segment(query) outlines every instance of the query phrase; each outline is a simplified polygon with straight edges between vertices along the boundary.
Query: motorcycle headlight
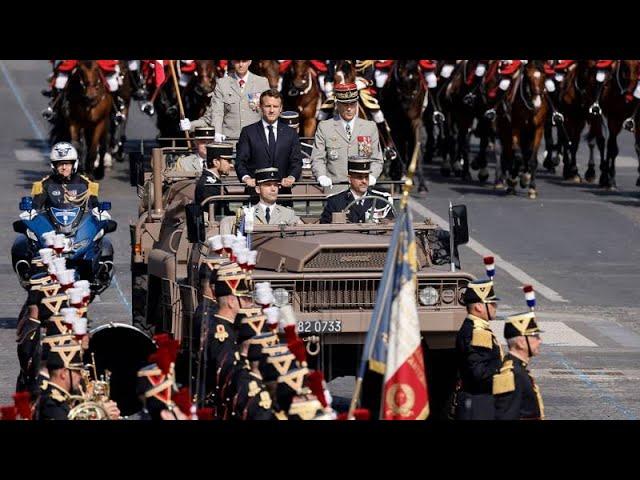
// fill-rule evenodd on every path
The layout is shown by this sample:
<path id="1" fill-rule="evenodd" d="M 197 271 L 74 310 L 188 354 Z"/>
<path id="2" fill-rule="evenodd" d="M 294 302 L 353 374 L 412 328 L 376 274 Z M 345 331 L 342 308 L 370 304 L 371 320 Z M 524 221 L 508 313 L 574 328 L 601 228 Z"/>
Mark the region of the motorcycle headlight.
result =
<path id="1" fill-rule="evenodd" d="M 431 287 L 424 287 L 419 292 L 419 299 L 421 304 L 425 306 L 433 306 L 438 302 L 439 298 L 439 293 L 435 288 Z"/>

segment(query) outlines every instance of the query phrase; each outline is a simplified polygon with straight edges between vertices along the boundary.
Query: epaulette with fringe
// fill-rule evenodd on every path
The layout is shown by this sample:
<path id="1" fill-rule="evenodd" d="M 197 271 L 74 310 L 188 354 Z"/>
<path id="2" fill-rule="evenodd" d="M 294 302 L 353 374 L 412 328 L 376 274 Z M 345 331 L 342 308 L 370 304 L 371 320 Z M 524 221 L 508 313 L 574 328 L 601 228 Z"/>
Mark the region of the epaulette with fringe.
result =
<path id="1" fill-rule="evenodd" d="M 511 392 L 515 390 L 515 376 L 513 370 L 513 364 L 512 360 L 507 360 L 504 364 L 499 373 L 493 376 L 493 386 L 492 391 L 494 395 L 498 395 Z"/>

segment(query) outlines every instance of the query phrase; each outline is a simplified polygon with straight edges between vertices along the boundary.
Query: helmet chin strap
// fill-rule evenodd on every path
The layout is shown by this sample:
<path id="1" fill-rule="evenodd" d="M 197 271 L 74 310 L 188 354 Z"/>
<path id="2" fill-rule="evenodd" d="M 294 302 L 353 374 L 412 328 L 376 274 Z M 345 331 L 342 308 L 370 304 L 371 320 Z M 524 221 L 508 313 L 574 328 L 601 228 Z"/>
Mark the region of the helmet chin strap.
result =
<path id="1" fill-rule="evenodd" d="M 528 336 L 525 335 L 526 345 L 527 343 L 528 354 L 529 358 L 532 358 L 532 351 L 530 346 L 530 342 L 529 341 Z"/>
<path id="2" fill-rule="evenodd" d="M 487 316 L 487 319 L 488 321 L 493 320 L 493 319 L 490 314 L 489 308 L 488 307 L 488 303 L 484 303 L 485 308 Z"/>

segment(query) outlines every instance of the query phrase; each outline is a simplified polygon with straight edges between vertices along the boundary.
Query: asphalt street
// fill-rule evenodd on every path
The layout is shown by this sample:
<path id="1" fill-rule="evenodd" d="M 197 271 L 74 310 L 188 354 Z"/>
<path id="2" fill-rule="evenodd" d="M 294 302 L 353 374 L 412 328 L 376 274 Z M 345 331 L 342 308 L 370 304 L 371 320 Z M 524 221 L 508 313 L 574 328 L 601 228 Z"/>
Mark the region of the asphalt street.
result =
<path id="1" fill-rule="evenodd" d="M 539 323 L 544 330 L 542 355 L 532 361 L 533 373 L 541 387 L 547 419 L 640 419 L 640 309 L 637 290 L 640 280 L 640 188 L 635 186 L 639 171 L 631 132 L 622 132 L 619 137 L 620 155 L 617 165 L 617 192 L 604 191 L 595 184 L 565 184 L 560 176 L 540 172 L 537 200 L 530 200 L 522 190 L 516 197 L 494 191 L 490 185 L 439 176 L 439 159 L 427 167 L 429 195 L 411 200 L 415 219 L 430 217 L 446 219 L 449 202 L 467 205 L 472 242 L 461 250 L 463 269 L 483 277 L 482 255 L 497 256 L 496 292 L 502 299 L 499 316 L 527 310 L 521 288 L 524 283 L 533 283 L 537 292 Z M 2 117 L 0 136 L 0 222 L 5 226 L 0 233 L 0 294 L 0 405 L 10 401 L 18 371 L 15 337 L 16 318 L 25 296 L 10 265 L 10 251 L 15 235 L 10 224 L 17 218 L 19 197 L 29 194 L 31 183 L 48 173 L 47 124 L 40 114 L 48 100 L 40 94 L 51 66 L 47 61 L 0 61 L 0 109 Z M 130 323 L 131 282 L 129 270 L 129 223 L 136 218 L 138 197 L 128 182 L 128 165 L 117 163 L 101 184 L 100 199 L 112 201 L 112 218 L 118 222 L 118 230 L 111 235 L 115 250 L 116 277 L 111 287 L 91 307 L 94 325 L 109 321 Z M 137 104 L 132 104 L 128 128 L 128 148 L 132 150 L 140 139 L 151 139 L 156 135 L 153 120 L 141 114 Z M 353 387 L 353 377 L 344 377 L 331 382 L 333 397 L 348 397 Z M 581 173 L 586 170 L 587 148 L 583 143 L 578 154 Z M 502 332 L 502 321 L 497 320 L 493 331 Z"/>

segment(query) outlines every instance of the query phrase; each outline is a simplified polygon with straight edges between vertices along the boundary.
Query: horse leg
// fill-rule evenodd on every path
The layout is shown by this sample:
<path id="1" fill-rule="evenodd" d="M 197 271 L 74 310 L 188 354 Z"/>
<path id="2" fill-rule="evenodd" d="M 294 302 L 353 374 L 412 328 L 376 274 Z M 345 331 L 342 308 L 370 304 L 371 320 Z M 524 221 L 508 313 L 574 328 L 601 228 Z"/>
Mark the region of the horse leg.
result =
<path id="1" fill-rule="evenodd" d="M 514 127 L 512 131 L 512 143 L 513 147 L 511 168 L 510 175 L 507 179 L 508 186 L 511 193 L 516 194 L 515 189 L 517 182 L 517 178 L 520 172 L 522 166 L 523 160 L 521 145 L 521 132 L 519 126 L 518 128 Z"/>
<path id="2" fill-rule="evenodd" d="M 529 160 L 529 168 L 531 176 L 528 193 L 528 197 L 531 199 L 537 198 L 536 180 L 536 176 L 538 165 L 538 159 L 537 157 L 540 145 L 544 132 L 544 126 L 540 125 L 535 131 L 530 153 Z"/>
<path id="3" fill-rule="evenodd" d="M 93 130 L 90 140 L 91 142 L 90 154 L 90 158 L 94 160 L 93 167 L 94 165 L 94 175 L 96 179 L 101 179 L 104 175 L 104 169 L 105 165 L 104 160 L 105 152 L 108 138 L 106 129 L 106 125 L 109 119 L 105 119 L 98 123 Z"/>
<path id="4" fill-rule="evenodd" d="M 639 165 L 637 170 L 639 174 L 639 176 L 636 182 L 636 186 L 640 187 L 640 129 L 637 125 L 634 132 L 635 138 L 635 149 L 637 157 L 638 157 Z"/>
<path id="5" fill-rule="evenodd" d="M 622 128 L 622 123 L 619 119 L 610 117 L 608 121 L 609 132 L 609 136 L 607 144 L 606 163 L 605 169 L 607 176 L 606 178 L 607 182 L 603 186 L 608 188 L 610 190 L 615 190 L 617 189 L 615 177 L 615 161 L 619 152 L 619 148 L 617 142 L 617 137 Z"/>
<path id="6" fill-rule="evenodd" d="M 478 175 L 478 180 L 482 183 L 486 182 L 489 177 L 489 173 L 487 167 L 488 162 L 487 153 L 490 147 L 491 127 L 489 121 L 483 118 L 478 119 L 480 123 L 479 127 L 480 131 L 480 146 L 478 154 L 470 167 L 479 170 Z"/>

